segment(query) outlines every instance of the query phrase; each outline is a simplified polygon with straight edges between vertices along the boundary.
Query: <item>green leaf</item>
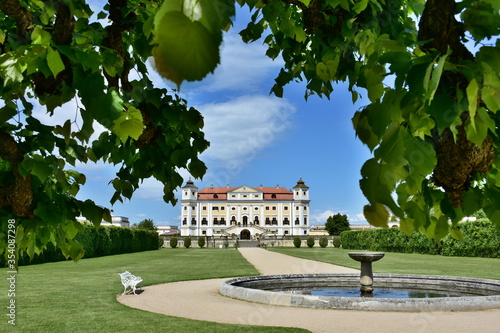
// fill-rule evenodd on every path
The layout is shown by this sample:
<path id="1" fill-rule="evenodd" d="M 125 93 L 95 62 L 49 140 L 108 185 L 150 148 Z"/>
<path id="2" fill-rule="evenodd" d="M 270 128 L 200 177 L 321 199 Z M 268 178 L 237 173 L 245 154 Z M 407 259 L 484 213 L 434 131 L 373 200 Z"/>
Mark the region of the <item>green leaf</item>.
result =
<path id="1" fill-rule="evenodd" d="M 51 34 L 43 29 L 42 27 L 37 25 L 33 30 L 32 35 L 31 33 L 32 44 L 38 44 L 42 45 L 49 46 L 51 41 Z"/>
<path id="2" fill-rule="evenodd" d="M 452 227 L 449 231 L 451 236 L 456 239 L 459 240 L 463 240 L 464 238 L 462 233 L 458 228 L 454 227 Z"/>
<path id="3" fill-rule="evenodd" d="M 193 177 L 201 179 L 205 173 L 207 169 L 207 168 L 203 162 L 197 158 L 193 158 L 188 165 L 188 169 L 191 174 Z"/>
<path id="4" fill-rule="evenodd" d="M 114 126 L 113 131 L 120 139 L 124 144 L 127 140 L 129 136 L 137 140 L 142 133 L 144 129 L 143 119 L 140 110 L 133 107 L 129 107 L 125 113 L 124 111 L 119 118 L 114 121 Z"/>
<path id="5" fill-rule="evenodd" d="M 368 222 L 375 227 L 388 228 L 389 214 L 385 206 L 379 203 L 372 203 L 374 204 L 364 206 L 364 215 Z"/>
<path id="6" fill-rule="evenodd" d="M 5 107 L 0 108 L 0 125 L 6 122 L 10 119 L 17 114 L 17 110 L 14 103 L 10 103 L 4 106 Z"/>
<path id="7" fill-rule="evenodd" d="M 458 110 L 457 105 L 451 96 L 444 94 L 438 94 L 432 101 L 426 111 L 433 116 L 433 118 L 437 125 L 438 130 L 440 133 L 446 128 L 453 124 L 456 121 L 460 114 Z"/>
<path id="8" fill-rule="evenodd" d="M 320 78 L 321 79 L 326 82 L 327 81 L 333 80 L 337 71 L 337 68 L 339 64 L 339 59 L 338 57 L 334 60 L 329 60 L 325 62 L 319 62 L 316 66 L 316 73 Z"/>
<path id="9" fill-rule="evenodd" d="M 59 73 L 65 69 L 65 67 L 60 55 L 58 51 L 53 49 L 49 47 L 48 49 L 47 58 L 48 65 L 54 77 L 56 77 Z"/>
<path id="10" fill-rule="evenodd" d="M 379 144 L 379 139 L 377 135 L 375 135 L 373 130 L 369 122 L 368 113 L 364 111 L 357 111 L 353 117 L 352 122 L 356 132 L 356 136 L 365 144 L 368 146 L 371 151 Z M 373 105 L 367 106 L 372 108 Z"/>
<path id="11" fill-rule="evenodd" d="M 476 114 L 478 95 L 479 88 L 476 79 L 472 79 L 466 89 L 467 96 L 468 100 L 468 102 L 469 108 L 468 106 L 469 113 L 472 120 L 474 118 Z"/>
<path id="12" fill-rule="evenodd" d="M 366 88 L 368 91 L 368 96 L 371 102 L 374 102 L 383 96 L 384 90 L 383 80 L 385 77 L 385 71 L 383 66 L 378 65 L 372 67 L 366 68 L 364 72 L 364 76 L 366 81 Z"/>
<path id="13" fill-rule="evenodd" d="M 187 16 L 180 12 L 168 12 L 159 19 L 155 28 L 155 42 L 157 45 L 153 50 L 157 72 L 163 77 L 172 81 L 179 86 L 184 80 L 191 81 L 195 81 L 203 79 L 206 75 L 213 72 L 220 61 L 219 46 L 222 40 L 221 32 L 215 33 L 211 32 L 202 24 L 198 21 L 191 21 Z"/>
<path id="14" fill-rule="evenodd" d="M 364 10 L 365 10 L 368 4 L 368 0 L 358 0 L 358 2 L 354 5 L 353 9 L 355 13 L 359 14 L 360 13 Z"/>
<path id="15" fill-rule="evenodd" d="M 451 50 L 449 47 L 446 54 L 440 57 L 437 63 L 437 66 L 434 66 L 434 62 L 429 66 L 428 71 L 429 73 L 432 68 L 432 75 L 429 80 L 428 84 L 427 86 L 427 81 L 424 81 L 424 88 L 426 88 L 427 92 L 426 96 L 429 101 L 432 101 L 435 93 L 438 87 L 439 83 L 444 67 L 445 62 L 447 57 L 451 54 Z M 427 79 L 427 73 L 426 76 Z"/>
<path id="16" fill-rule="evenodd" d="M 437 220 L 436 225 L 434 231 L 434 237 L 435 241 L 438 241 L 445 237 L 448 233 L 449 232 L 449 228 L 448 219 L 446 215 L 441 215 Z"/>
<path id="17" fill-rule="evenodd" d="M 64 223 L 65 219 L 64 212 L 54 209 L 53 205 L 51 204 L 46 204 L 42 202 L 38 203 L 37 207 L 34 211 L 34 214 L 44 221 L 49 225 L 57 226 L 59 224 Z"/>
<path id="18" fill-rule="evenodd" d="M 82 216 L 83 216 L 96 226 L 99 226 L 106 215 L 107 211 L 109 215 L 109 211 L 107 209 L 97 206 L 93 201 L 88 199 L 84 202 L 80 202 L 79 204 L 79 208 L 81 212 Z"/>
<path id="19" fill-rule="evenodd" d="M 478 146 L 481 146 L 483 142 L 486 138 L 488 134 L 488 130 L 491 130 L 494 134 L 496 131 L 495 122 L 488 114 L 485 108 L 477 108 L 477 113 L 475 117 L 468 120 L 465 127 L 466 132 L 468 140 L 474 143 Z"/>
<path id="20" fill-rule="evenodd" d="M 46 160 L 33 160 L 33 166 L 31 172 L 31 173 L 39 178 L 42 183 L 46 181 L 46 180 L 52 173 L 52 168 L 48 163 Z"/>

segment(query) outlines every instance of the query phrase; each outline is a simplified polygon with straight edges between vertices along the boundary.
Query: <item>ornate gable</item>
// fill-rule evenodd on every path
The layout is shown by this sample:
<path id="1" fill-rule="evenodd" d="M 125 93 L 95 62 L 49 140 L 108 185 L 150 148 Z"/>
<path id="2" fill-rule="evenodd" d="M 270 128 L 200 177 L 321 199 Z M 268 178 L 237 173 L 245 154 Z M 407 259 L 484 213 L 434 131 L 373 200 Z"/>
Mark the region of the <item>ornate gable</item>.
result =
<path id="1" fill-rule="evenodd" d="M 263 192 L 255 188 L 244 185 L 236 188 L 230 191 L 227 192 L 229 193 L 261 193 Z"/>

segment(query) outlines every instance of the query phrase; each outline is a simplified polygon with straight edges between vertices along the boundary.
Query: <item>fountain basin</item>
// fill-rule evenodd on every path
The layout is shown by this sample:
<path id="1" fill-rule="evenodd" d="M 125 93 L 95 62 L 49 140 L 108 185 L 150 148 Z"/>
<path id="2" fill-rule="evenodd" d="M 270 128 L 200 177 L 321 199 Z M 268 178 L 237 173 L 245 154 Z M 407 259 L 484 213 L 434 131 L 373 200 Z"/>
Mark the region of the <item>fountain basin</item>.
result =
<path id="1" fill-rule="evenodd" d="M 385 253 L 386 252 L 348 252 L 349 257 L 355 260 L 364 263 L 362 262 L 367 262 L 371 263 L 372 262 L 377 261 L 384 257 Z"/>
<path id="2" fill-rule="evenodd" d="M 381 298 L 359 297 L 324 296 L 309 295 L 284 291 L 295 288 L 299 289 L 323 287 L 338 288 L 356 288 L 359 284 L 359 274 L 295 274 L 293 275 L 280 275 L 254 276 L 237 278 L 226 281 L 220 286 L 220 293 L 225 296 L 253 302 L 275 305 L 331 309 L 341 309 L 375 311 L 453 311 L 478 310 L 500 308 L 500 281 L 496 280 L 460 277 L 420 275 L 392 274 L 374 274 L 374 280 L 375 294 L 377 289 L 394 289 L 425 290 L 443 292 L 463 293 L 464 296 L 454 297 L 420 298 Z M 470 296 L 471 293 L 478 296 Z"/>

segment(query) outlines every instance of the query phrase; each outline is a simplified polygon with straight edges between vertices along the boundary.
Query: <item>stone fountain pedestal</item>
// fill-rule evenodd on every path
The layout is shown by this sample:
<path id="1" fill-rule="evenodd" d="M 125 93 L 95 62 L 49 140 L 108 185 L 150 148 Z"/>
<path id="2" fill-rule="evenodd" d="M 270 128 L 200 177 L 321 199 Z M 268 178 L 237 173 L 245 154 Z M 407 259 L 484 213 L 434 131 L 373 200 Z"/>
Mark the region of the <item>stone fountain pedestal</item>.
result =
<path id="1" fill-rule="evenodd" d="M 368 296 L 373 293 L 373 279 L 372 262 L 379 260 L 384 257 L 385 253 L 383 252 L 348 252 L 349 257 L 357 261 L 361 262 L 361 266 L 360 281 L 361 286 L 360 288 L 362 295 Z"/>

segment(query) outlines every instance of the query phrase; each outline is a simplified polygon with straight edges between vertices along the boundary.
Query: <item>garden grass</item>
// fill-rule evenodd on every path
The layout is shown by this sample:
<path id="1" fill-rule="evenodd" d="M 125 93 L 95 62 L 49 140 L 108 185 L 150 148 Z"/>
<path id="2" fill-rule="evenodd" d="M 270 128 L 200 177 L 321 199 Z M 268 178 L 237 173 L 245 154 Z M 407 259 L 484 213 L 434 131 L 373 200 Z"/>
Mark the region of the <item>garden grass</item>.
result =
<path id="1" fill-rule="evenodd" d="M 133 274 L 141 276 L 144 280 L 144 285 L 149 285 L 176 281 L 230 277 L 259 274 L 254 267 L 250 264 L 234 249 L 190 249 L 178 248 L 110 256 L 98 258 L 83 259 L 76 263 L 70 261 L 19 267 L 16 283 L 16 326 L 9 326 L 6 307 L 10 300 L 7 296 L 7 269 L 0 269 L 0 306 L 3 310 L 0 331 L 37 332 L 65 333 L 70 332 L 166 332 L 170 333 L 197 332 L 215 332 L 220 333 L 249 332 L 277 333 L 308 332 L 300 329 L 221 324 L 187 319 L 151 313 L 127 307 L 116 300 L 116 295 L 124 292 L 118 273 L 128 270 Z"/>
<path id="2" fill-rule="evenodd" d="M 385 257 L 378 261 L 373 263 L 373 272 L 378 273 L 413 274 L 459 276 L 483 278 L 495 279 L 500 280 L 500 259 L 494 258 L 456 257 L 434 255 L 416 254 L 407 254 L 386 252 Z M 277 248 L 273 250 L 288 255 L 297 257 L 325 262 L 342 266 L 360 269 L 360 263 L 350 258 L 347 253 L 354 250 L 347 250 L 339 248 L 322 248 L 316 247 L 310 248 L 302 247 L 300 248 Z"/>

